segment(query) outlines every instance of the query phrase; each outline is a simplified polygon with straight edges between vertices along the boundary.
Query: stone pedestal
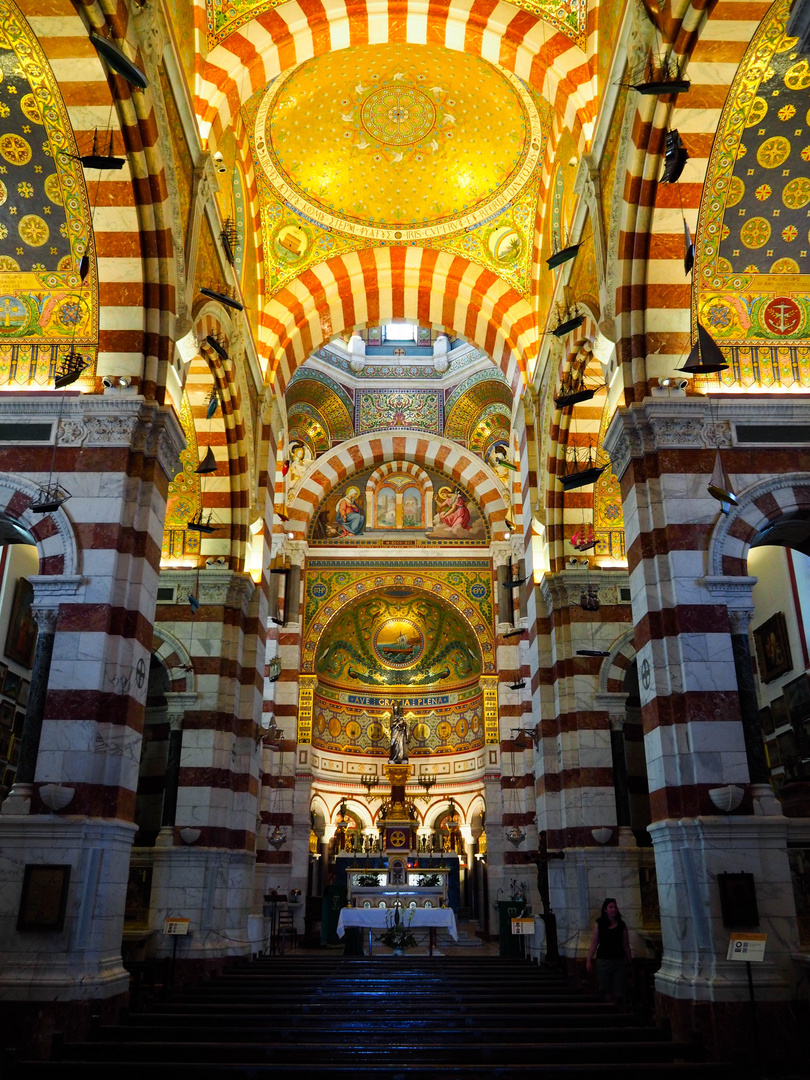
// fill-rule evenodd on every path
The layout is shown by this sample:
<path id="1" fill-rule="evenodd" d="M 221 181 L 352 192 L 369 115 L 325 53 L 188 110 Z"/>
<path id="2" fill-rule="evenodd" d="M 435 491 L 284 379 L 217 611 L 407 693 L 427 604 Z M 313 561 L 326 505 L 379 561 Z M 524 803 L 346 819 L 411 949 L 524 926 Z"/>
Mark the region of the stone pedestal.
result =
<path id="1" fill-rule="evenodd" d="M 45 1002 L 61 1002 L 111 997 L 129 993 L 129 976 L 122 966 L 121 955 L 124 909 L 131 845 L 137 827 L 129 822 L 36 815 L 18 816 L 0 816 L 0 1001 L 23 1000 Z M 47 864 L 69 866 L 69 879 L 63 928 L 56 930 L 17 930 L 25 866 Z"/>

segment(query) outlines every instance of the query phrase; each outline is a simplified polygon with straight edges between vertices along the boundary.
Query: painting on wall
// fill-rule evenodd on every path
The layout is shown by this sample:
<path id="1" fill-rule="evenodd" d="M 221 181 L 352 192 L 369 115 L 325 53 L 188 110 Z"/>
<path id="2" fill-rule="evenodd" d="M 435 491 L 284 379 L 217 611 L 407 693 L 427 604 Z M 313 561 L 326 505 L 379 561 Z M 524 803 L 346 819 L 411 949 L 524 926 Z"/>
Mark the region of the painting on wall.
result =
<path id="1" fill-rule="evenodd" d="M 810 679 L 806 673 L 784 686 L 784 695 L 787 705 L 790 720 L 794 725 L 810 718 Z"/>
<path id="2" fill-rule="evenodd" d="M 784 615 L 782 612 L 777 612 L 753 631 L 755 638 L 761 682 L 768 683 L 793 669 L 793 664 Z"/>
<path id="3" fill-rule="evenodd" d="M 37 636 L 37 625 L 32 612 L 34 592 L 32 585 L 26 578 L 20 578 L 16 584 L 10 621 L 5 646 L 5 656 L 29 669 L 32 668 Z M 13 694 L 4 687 L 11 673 L 6 672 L 3 691 L 8 696 L 16 696 L 20 685 L 15 686 Z M 18 681 L 20 676 L 14 676 Z"/>
<path id="4" fill-rule="evenodd" d="M 484 544 L 488 542 L 488 528 L 479 508 L 468 491 L 437 470 L 423 469 L 412 463 L 401 463 L 358 473 L 333 490 L 316 510 L 310 532 L 310 541 L 313 545 L 328 546 L 351 544 L 369 546 L 380 545 L 415 546 Z"/>

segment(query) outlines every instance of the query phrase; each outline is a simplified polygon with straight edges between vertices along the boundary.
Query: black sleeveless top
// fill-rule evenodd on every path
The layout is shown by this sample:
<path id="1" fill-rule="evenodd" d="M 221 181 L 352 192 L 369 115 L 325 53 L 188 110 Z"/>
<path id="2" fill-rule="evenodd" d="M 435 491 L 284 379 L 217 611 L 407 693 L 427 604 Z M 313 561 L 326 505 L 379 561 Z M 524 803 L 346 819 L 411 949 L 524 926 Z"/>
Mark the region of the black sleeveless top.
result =
<path id="1" fill-rule="evenodd" d="M 597 924 L 599 928 L 599 937 L 596 958 L 615 960 L 626 958 L 623 942 L 624 930 L 624 924 L 620 922 L 617 926 L 613 928 Z"/>

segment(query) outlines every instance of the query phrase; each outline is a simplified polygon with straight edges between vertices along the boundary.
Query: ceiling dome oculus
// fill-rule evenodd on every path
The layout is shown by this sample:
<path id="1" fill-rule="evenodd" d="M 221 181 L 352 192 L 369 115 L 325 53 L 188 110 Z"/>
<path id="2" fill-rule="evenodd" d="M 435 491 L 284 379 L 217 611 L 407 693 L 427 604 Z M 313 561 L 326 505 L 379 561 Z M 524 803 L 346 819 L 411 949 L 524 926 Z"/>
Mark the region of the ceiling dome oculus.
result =
<path id="1" fill-rule="evenodd" d="M 256 162 L 280 197 L 299 213 L 328 228 L 364 237 L 403 242 L 441 236 L 472 227 L 508 206 L 530 179 L 539 162 L 543 142 L 540 119 L 529 91 L 516 76 L 476 57 L 432 46 L 379 45 L 350 48 L 314 58 L 280 75 L 266 90 L 258 108 L 252 135 Z"/>

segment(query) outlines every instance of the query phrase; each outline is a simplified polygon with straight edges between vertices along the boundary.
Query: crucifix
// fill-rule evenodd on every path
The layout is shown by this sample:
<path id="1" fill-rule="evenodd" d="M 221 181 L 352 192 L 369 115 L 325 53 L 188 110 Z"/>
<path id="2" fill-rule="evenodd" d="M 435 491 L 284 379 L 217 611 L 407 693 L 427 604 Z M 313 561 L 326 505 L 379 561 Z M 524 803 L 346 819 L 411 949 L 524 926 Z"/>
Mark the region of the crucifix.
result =
<path id="1" fill-rule="evenodd" d="M 556 917 L 553 912 L 550 901 L 548 870 L 549 860 L 564 859 L 565 855 L 564 851 L 548 852 L 547 834 L 544 830 L 539 832 L 538 841 L 538 849 L 529 853 L 529 857 L 537 869 L 537 885 L 543 907 L 542 917 L 546 930 L 546 962 L 559 963 L 560 959 L 558 948 Z"/>

